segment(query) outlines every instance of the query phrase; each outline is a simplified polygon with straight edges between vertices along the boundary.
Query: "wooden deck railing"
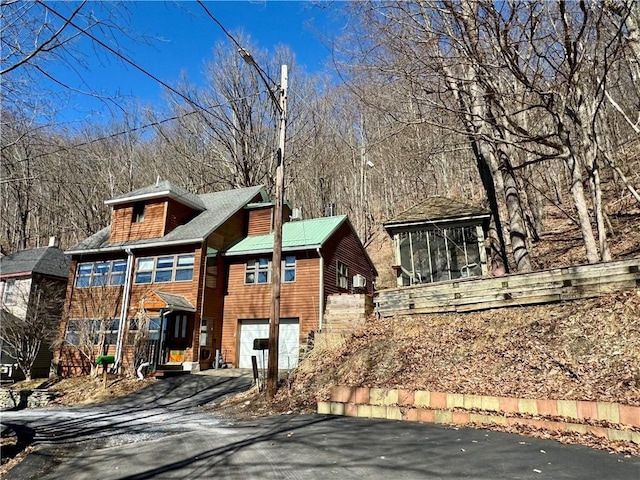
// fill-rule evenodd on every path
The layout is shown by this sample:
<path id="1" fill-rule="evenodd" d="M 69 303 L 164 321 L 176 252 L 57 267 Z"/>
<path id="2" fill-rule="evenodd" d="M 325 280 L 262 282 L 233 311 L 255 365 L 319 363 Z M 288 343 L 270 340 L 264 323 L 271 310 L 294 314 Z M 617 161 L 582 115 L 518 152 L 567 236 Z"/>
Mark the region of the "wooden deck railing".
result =
<path id="1" fill-rule="evenodd" d="M 640 285 L 640 258 L 620 261 L 555 269 L 521 274 L 513 274 L 497 277 L 472 278 L 389 289 L 379 291 L 374 299 L 377 314 L 384 317 L 405 314 L 448 312 L 464 312 L 502 307 L 549 303 L 600 296 L 612 292 L 634 288 Z"/>

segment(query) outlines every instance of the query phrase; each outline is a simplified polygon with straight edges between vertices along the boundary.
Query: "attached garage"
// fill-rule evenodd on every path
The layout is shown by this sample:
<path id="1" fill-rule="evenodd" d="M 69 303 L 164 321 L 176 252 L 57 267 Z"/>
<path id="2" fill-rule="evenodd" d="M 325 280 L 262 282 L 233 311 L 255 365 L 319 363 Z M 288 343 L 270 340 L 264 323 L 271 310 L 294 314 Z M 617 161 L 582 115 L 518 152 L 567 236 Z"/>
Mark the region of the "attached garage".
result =
<path id="1" fill-rule="evenodd" d="M 254 350 L 254 339 L 265 339 L 269 337 L 269 319 L 245 319 L 239 321 L 240 342 L 239 349 L 240 354 L 238 364 L 239 368 L 252 368 L 251 358 L 254 354 L 257 358 L 259 368 L 265 367 L 268 360 L 268 351 Z M 295 368 L 298 362 L 299 342 L 299 319 L 281 319 L 279 325 L 279 350 L 278 365 L 279 369 L 288 369 Z"/>

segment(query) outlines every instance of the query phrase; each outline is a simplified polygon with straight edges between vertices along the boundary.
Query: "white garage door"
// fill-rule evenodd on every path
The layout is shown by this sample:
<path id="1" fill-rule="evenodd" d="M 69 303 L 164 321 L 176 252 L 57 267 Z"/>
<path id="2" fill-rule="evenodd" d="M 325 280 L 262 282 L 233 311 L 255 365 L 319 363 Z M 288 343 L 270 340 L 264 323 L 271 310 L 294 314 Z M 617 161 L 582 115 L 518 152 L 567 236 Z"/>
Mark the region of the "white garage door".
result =
<path id="1" fill-rule="evenodd" d="M 269 320 L 240 320 L 240 349 L 239 368 L 252 368 L 251 357 L 253 355 L 257 356 L 258 366 L 261 369 L 267 365 L 268 361 L 268 350 L 263 351 L 255 350 L 253 348 L 254 339 L 260 338 L 267 339 L 269 336 Z M 296 367 L 298 362 L 299 340 L 299 323 L 298 319 L 281 319 L 279 325 L 279 348 L 278 369 L 288 369 Z"/>

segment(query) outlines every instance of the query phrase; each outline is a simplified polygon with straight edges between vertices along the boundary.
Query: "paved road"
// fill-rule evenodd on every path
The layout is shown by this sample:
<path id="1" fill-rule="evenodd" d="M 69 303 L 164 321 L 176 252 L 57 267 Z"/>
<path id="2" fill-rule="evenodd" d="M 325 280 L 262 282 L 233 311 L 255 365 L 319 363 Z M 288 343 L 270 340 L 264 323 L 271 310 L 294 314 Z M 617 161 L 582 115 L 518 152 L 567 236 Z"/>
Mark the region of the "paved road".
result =
<path id="1" fill-rule="evenodd" d="M 31 431 L 38 449 L 8 474 L 7 479 L 88 479 L 93 480 L 167 478 L 280 479 L 510 479 L 639 479 L 640 459 L 620 457 L 578 446 L 567 446 L 551 441 L 481 430 L 446 428 L 436 425 L 322 416 L 283 416 L 251 421 L 229 421 L 201 411 L 198 406 L 248 387 L 248 380 L 241 378 L 220 378 L 193 375 L 164 381 L 129 397 L 99 407 L 38 410 L 2 413 L 2 424 Z"/>

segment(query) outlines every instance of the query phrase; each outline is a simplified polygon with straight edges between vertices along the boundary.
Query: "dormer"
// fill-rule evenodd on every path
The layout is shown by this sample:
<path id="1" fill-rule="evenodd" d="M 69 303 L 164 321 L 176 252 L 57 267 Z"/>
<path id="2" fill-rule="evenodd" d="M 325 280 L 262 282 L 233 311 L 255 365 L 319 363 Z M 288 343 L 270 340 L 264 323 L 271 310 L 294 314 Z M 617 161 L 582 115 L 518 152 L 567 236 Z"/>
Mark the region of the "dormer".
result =
<path id="1" fill-rule="evenodd" d="M 247 211 L 247 236 L 258 235 L 262 235 L 271 233 L 273 229 L 273 214 L 275 206 L 274 202 L 261 202 L 257 203 L 249 203 L 245 208 Z M 289 221 L 291 216 L 291 207 L 286 201 L 283 205 L 283 223 Z"/>
<path id="2" fill-rule="evenodd" d="M 166 235 L 177 227 L 186 223 L 206 209 L 200 198 L 184 189 L 172 184 L 168 181 L 162 181 L 150 186 L 106 200 L 105 204 L 113 208 L 109 243 L 114 243 L 127 241 L 160 238 Z"/>

